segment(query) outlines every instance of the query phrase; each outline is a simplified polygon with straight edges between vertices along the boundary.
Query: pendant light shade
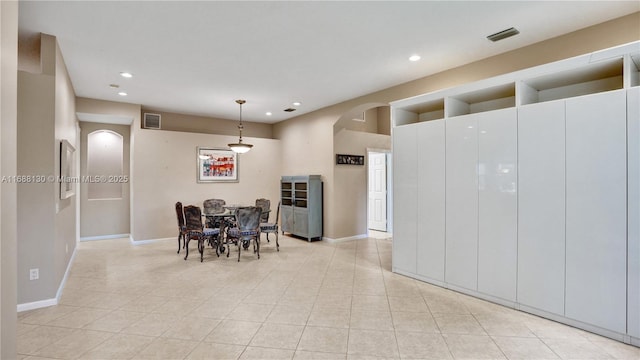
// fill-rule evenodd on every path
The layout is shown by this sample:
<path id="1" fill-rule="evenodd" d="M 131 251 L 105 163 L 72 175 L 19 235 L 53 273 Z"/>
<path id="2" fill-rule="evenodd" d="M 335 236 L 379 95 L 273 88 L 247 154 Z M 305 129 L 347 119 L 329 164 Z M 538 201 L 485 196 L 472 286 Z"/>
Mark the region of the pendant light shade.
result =
<path id="1" fill-rule="evenodd" d="M 243 143 L 242 134 L 243 127 L 242 122 L 242 105 L 247 102 L 244 100 L 236 100 L 236 102 L 240 107 L 240 113 L 238 129 L 239 129 L 239 138 L 238 143 L 232 143 L 228 144 L 232 151 L 239 153 L 245 153 L 249 151 L 254 146 L 250 144 Z"/>

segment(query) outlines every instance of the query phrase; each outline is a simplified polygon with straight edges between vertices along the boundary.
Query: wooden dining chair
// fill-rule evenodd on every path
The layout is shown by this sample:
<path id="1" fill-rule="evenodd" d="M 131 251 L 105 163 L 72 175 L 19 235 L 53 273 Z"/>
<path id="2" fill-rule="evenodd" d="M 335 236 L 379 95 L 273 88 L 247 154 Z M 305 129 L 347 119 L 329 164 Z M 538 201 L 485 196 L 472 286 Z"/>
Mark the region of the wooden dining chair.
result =
<path id="1" fill-rule="evenodd" d="M 263 210 L 260 221 L 264 223 L 268 222 L 270 206 L 270 200 L 263 198 L 258 198 L 260 199 L 256 199 L 255 204 L 256 207 L 260 207 Z"/>
<path id="2" fill-rule="evenodd" d="M 212 243 L 212 238 L 220 233 L 220 228 L 204 228 L 202 220 L 202 214 L 201 209 L 197 206 L 190 205 L 184 207 L 184 211 L 186 224 L 186 229 L 187 233 L 185 246 L 186 250 L 186 254 L 184 260 L 187 260 L 189 252 L 189 242 L 193 239 L 198 241 L 198 249 L 201 259 L 201 263 L 203 260 L 203 256 L 205 245 L 205 241 L 208 240 Z M 216 247 L 216 253 L 218 256 L 217 246 Z"/>
<path id="3" fill-rule="evenodd" d="M 183 210 L 183 206 L 181 202 L 176 202 L 175 207 L 178 225 L 178 249 L 177 253 L 181 252 L 180 251 L 181 245 L 181 238 L 182 240 L 182 245 L 184 248 L 186 242 L 185 238 L 187 234 L 185 223 L 185 219 Z"/>
<path id="4" fill-rule="evenodd" d="M 276 239 L 276 245 L 277 251 L 279 251 L 278 232 L 278 221 L 279 219 L 280 201 L 277 206 L 275 222 L 271 223 L 267 222 L 261 222 L 260 225 L 260 230 L 262 233 L 266 233 L 266 238 L 269 243 L 269 234 L 271 233 L 275 233 Z"/>
<path id="5" fill-rule="evenodd" d="M 246 250 L 253 239 L 254 249 L 254 253 L 257 253 L 258 260 L 260 257 L 260 219 L 262 212 L 262 208 L 253 206 L 255 207 L 248 207 L 238 208 L 235 213 L 237 227 L 229 228 L 227 234 L 229 238 L 234 239 L 238 247 L 238 263 L 240 260 L 241 250 L 244 246 Z M 227 249 L 227 257 L 229 256 L 230 248 Z M 226 243 L 230 244 L 231 243 L 228 239 Z"/>
<path id="6" fill-rule="evenodd" d="M 203 201 L 203 208 L 205 215 L 215 214 L 219 214 L 225 212 L 224 205 L 226 205 L 225 200 L 221 199 L 208 199 Z M 213 222 L 214 218 L 208 216 L 206 221 L 205 226 L 211 228 L 215 228 L 219 227 L 219 224 L 214 224 Z"/>

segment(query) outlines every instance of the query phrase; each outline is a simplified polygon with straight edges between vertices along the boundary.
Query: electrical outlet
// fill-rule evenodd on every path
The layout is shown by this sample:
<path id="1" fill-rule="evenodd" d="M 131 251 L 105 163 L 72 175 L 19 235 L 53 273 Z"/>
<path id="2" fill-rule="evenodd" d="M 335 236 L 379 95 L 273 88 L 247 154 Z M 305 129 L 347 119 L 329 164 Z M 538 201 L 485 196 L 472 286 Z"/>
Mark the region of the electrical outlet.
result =
<path id="1" fill-rule="evenodd" d="M 38 280 L 39 278 L 39 269 L 37 268 L 33 269 L 30 269 L 30 280 Z"/>

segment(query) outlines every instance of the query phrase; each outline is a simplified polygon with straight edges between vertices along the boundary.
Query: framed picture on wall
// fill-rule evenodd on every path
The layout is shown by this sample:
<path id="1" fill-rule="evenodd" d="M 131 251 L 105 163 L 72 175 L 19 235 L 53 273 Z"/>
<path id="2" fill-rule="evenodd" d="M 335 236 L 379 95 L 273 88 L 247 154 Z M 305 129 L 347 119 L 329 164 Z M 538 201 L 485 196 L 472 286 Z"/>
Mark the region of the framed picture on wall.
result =
<path id="1" fill-rule="evenodd" d="M 218 182 L 239 182 L 238 171 L 238 159 L 237 154 L 229 149 L 204 147 L 197 147 L 197 183 Z"/>
<path id="2" fill-rule="evenodd" d="M 60 140 L 60 172 L 59 176 L 60 188 L 60 199 L 67 199 L 71 197 L 75 194 L 75 186 L 73 166 L 74 164 L 74 156 L 75 148 L 66 140 Z"/>
<path id="3" fill-rule="evenodd" d="M 336 164 L 355 165 L 364 165 L 364 156 L 360 155 L 359 155 L 358 155 L 336 154 Z"/>

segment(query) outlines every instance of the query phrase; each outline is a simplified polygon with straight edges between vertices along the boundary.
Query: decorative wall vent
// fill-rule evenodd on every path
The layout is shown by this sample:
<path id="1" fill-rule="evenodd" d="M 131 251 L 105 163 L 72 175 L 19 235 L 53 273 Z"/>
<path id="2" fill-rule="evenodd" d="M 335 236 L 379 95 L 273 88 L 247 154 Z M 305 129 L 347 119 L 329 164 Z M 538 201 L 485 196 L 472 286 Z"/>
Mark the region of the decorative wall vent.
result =
<path id="1" fill-rule="evenodd" d="M 513 36 L 519 34 L 518 30 L 512 27 L 507 29 L 506 29 L 490 35 L 486 38 L 494 42 Z"/>
<path id="2" fill-rule="evenodd" d="M 143 128 L 148 129 L 161 129 L 161 115 L 159 114 L 148 113 L 144 113 L 143 122 Z"/>

